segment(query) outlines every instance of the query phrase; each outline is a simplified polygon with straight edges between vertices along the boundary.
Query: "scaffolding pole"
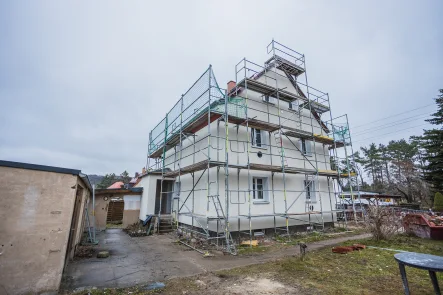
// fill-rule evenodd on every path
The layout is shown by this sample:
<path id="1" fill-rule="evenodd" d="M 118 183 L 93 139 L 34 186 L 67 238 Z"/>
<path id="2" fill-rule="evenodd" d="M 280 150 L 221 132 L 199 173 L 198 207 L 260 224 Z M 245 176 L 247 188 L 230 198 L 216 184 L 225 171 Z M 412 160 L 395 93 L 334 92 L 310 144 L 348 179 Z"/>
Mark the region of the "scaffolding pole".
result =
<path id="1" fill-rule="evenodd" d="M 307 224 L 309 229 L 319 225 L 325 230 L 325 214 L 330 211 L 332 223 L 337 217 L 338 207 L 333 208 L 331 185 L 337 203 L 336 188 L 341 192 L 340 183 L 342 173 L 339 168 L 338 148 L 343 146 L 352 196 L 352 170 L 349 157 L 354 165 L 351 137 L 336 138 L 335 127 L 330 106 L 329 95 L 309 86 L 306 68 L 305 56 L 273 40 L 267 48 L 270 59 L 262 66 L 243 58 L 235 67 L 235 87 L 222 92 L 215 79 L 211 65 L 181 98 L 179 102 L 149 134 L 149 157 L 156 158 L 154 165 L 161 168 L 161 178 L 158 223 L 160 223 L 163 194 L 172 193 L 165 189 L 165 181 L 175 177 L 177 182 L 172 191 L 176 200 L 175 227 L 180 228 L 180 215 L 191 215 L 191 234 L 199 233 L 209 242 L 223 247 L 228 252 L 235 254 L 236 250 L 231 233 L 229 218 L 237 218 L 237 229 L 240 234 L 242 227 L 241 217 L 247 218 L 250 247 L 255 236 L 254 232 L 258 227 L 253 225 L 253 219 L 272 217 L 272 226 L 276 235 L 280 219 L 285 219 L 284 230 L 290 238 L 290 225 Z M 268 132 L 265 148 L 258 152 L 260 158 L 268 153 L 270 165 L 258 163 L 251 156 L 255 138 L 250 137 L 256 130 L 260 130 L 260 140 L 265 141 L 266 137 L 263 132 Z M 258 190 L 262 190 L 260 198 L 273 201 L 267 214 L 257 214 L 254 205 L 259 197 Z M 270 175 L 260 188 L 254 184 L 253 171 L 268 171 Z M 310 154 L 291 140 L 290 136 L 297 138 L 306 145 L 309 141 Z M 237 189 L 232 189 L 230 169 L 236 169 Z M 293 173 L 303 175 L 304 180 L 301 191 L 292 181 L 299 178 Z M 328 129 L 321 116 L 328 111 L 332 128 Z M 192 181 L 192 188 L 184 191 L 181 183 L 184 179 Z M 242 168 L 247 177 L 247 188 L 240 186 Z M 206 214 L 196 206 L 196 202 L 203 202 L 206 194 Z M 260 101 L 260 96 L 275 97 L 275 104 Z M 220 177 L 224 177 L 224 199 L 220 200 Z M 230 138 L 229 129 L 230 124 L 236 125 L 236 138 Z M 305 194 L 304 209 L 298 213 L 302 207 L 298 201 Z M 288 79 L 294 90 L 288 89 L 282 79 Z M 237 153 L 237 163 L 231 163 L 231 153 Z M 327 191 L 322 191 L 321 179 L 327 181 Z M 333 157 L 328 159 L 327 144 L 333 151 Z M 273 163 L 273 156 L 280 156 L 280 164 Z M 196 182 L 195 171 L 204 170 Z M 323 202 L 323 195 L 327 193 L 330 202 Z M 298 75 L 304 75 L 304 83 L 298 81 Z M 343 218 L 347 226 L 346 210 L 343 209 Z M 205 173 L 206 183 L 198 184 Z M 355 221 L 357 219 L 354 201 L 352 200 Z M 224 121 L 224 133 L 220 129 L 220 121 Z M 246 133 L 246 140 L 240 140 L 244 129 Z M 333 163 L 337 167 L 336 171 L 329 172 Z M 185 203 L 192 199 L 192 210 Z M 211 127 L 216 120 L 216 135 Z M 347 145 L 350 145 L 352 155 L 348 155 Z M 211 170 L 215 173 L 216 180 L 212 181 Z M 237 208 L 237 215 L 231 213 L 232 208 Z M 267 119 L 263 119 L 257 114 L 265 114 Z M 233 194 L 238 196 L 235 203 L 232 199 Z M 349 123 L 346 115 L 346 124 L 349 133 Z M 275 138 L 275 145 L 272 144 L 272 133 Z M 225 174 L 219 174 L 222 166 Z M 216 215 L 212 214 L 212 202 Z M 238 150 L 233 151 L 233 142 Z M 147 170 L 151 171 L 148 159 Z M 288 163 L 297 163 L 292 168 Z M 326 168 L 320 174 L 320 167 Z M 290 211 L 294 204 L 296 211 Z M 303 91 L 302 87 L 306 87 L 306 95 Z M 359 192 L 358 177 L 356 183 Z M 238 75 L 241 70 L 245 75 Z M 327 136 L 332 131 L 332 138 Z M 192 177 L 185 177 L 189 172 Z M 245 127 L 240 134 L 239 129 Z M 277 182 L 281 189 L 275 186 Z M 241 196 L 246 200 L 240 201 Z M 201 231 L 193 228 L 200 227 Z"/>

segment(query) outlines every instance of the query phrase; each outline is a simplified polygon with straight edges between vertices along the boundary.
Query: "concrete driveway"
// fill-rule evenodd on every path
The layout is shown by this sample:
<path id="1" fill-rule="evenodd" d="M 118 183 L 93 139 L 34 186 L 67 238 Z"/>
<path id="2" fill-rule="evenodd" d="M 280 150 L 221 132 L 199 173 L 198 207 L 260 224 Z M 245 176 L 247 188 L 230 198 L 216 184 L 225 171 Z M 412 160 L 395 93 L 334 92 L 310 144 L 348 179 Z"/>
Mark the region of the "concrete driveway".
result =
<path id="1" fill-rule="evenodd" d="M 224 255 L 205 258 L 199 253 L 181 245 L 177 245 L 172 235 L 157 235 L 145 237 L 130 237 L 120 229 L 109 229 L 96 235 L 99 243 L 96 250 L 106 250 L 110 251 L 110 257 L 101 259 L 95 258 L 78 259 L 68 264 L 64 274 L 61 289 L 70 290 L 82 287 L 124 287 L 155 282 L 164 282 L 169 278 L 195 275 L 209 271 L 214 271 L 261 263 L 285 257 L 299 254 L 299 246 L 286 247 L 279 250 L 254 256 L 240 256 Z M 350 237 L 342 237 L 308 244 L 308 251 L 313 250 L 343 242 L 348 240 L 368 238 L 370 234 L 363 234 Z"/>
<path id="2" fill-rule="evenodd" d="M 146 282 L 159 281 L 163 281 L 169 277 L 190 275 L 204 271 L 198 264 L 192 263 L 192 257 L 190 260 L 189 254 L 196 256 L 190 251 L 182 251 L 178 245 L 173 244 L 173 239 L 167 235 L 158 235 L 146 237 L 130 237 L 120 229 L 109 229 L 96 235 L 99 241 L 98 250 L 108 250 L 110 253 L 110 257 L 102 259 L 95 258 L 88 258 L 78 259 L 68 264 L 63 276 L 62 289 L 74 289 L 80 287 L 124 287 Z"/>

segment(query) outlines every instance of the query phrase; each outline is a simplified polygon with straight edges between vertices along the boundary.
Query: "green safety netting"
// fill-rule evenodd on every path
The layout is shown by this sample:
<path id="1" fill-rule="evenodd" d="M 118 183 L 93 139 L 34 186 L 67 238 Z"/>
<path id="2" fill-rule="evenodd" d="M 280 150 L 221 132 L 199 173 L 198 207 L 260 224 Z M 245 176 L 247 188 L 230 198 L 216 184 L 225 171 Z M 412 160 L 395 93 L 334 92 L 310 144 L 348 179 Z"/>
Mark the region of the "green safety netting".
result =
<path id="1" fill-rule="evenodd" d="M 160 123 L 150 132 L 149 145 L 149 154 L 157 150 L 172 136 L 180 132 L 180 128 L 183 129 L 188 125 L 198 118 L 210 108 L 211 112 L 224 114 L 225 110 L 225 91 L 219 88 L 211 67 L 209 67 L 202 75 L 179 100 Z M 244 98 L 239 97 L 228 98 L 228 115 L 241 118 L 245 118 L 246 111 Z"/>

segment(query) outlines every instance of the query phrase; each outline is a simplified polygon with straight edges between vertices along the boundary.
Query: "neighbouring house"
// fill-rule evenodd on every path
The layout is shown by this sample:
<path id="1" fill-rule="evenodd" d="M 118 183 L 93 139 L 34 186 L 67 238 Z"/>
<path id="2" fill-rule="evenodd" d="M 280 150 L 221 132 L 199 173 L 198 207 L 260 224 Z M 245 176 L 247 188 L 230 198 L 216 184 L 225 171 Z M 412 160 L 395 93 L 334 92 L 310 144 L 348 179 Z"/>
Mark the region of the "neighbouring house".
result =
<path id="1" fill-rule="evenodd" d="M 336 208 L 345 211 L 337 213 L 337 218 L 343 221 L 346 216 L 346 220 L 353 220 L 357 217 L 358 218 L 363 216 L 370 205 L 387 206 L 394 206 L 398 204 L 402 197 L 399 195 L 362 191 L 353 191 L 352 193 L 349 191 L 344 191 L 339 194 L 337 199 Z M 346 215 L 342 214 L 346 212 Z"/>
<path id="2" fill-rule="evenodd" d="M 119 189 L 123 187 L 124 187 L 124 183 L 121 181 L 116 181 L 116 182 L 111 185 L 112 186 L 107 187 L 107 189 Z"/>
<path id="3" fill-rule="evenodd" d="M 336 197 L 345 180 L 355 184 L 358 179 L 351 161 L 343 160 L 353 153 L 347 116 L 332 117 L 328 94 L 308 85 L 305 71 L 305 56 L 273 40 L 268 47 L 269 58 L 262 65 L 243 59 L 235 66 L 235 81 L 230 81 L 225 89 L 220 89 L 211 66 L 206 71 L 179 99 L 165 117 L 149 134 L 148 168 L 138 185 L 144 188 L 140 213 L 141 220 L 147 214 L 161 215 L 163 219 L 171 217 L 182 230 L 190 229 L 209 240 L 224 240 L 227 250 L 232 252 L 232 232 L 243 232 L 249 236 L 268 232 L 289 234 L 291 230 L 319 228 L 333 225 L 337 220 Z"/>
<path id="4" fill-rule="evenodd" d="M 135 187 L 125 188 L 118 184 L 115 183 L 107 189 L 95 189 L 95 222 L 97 231 L 106 229 L 107 224 L 120 224 L 124 227 L 139 221 L 141 198 L 143 191 L 143 187 Z M 92 214 L 92 201 L 89 205 L 89 210 L 91 216 Z"/>
<path id="5" fill-rule="evenodd" d="M 139 176 L 138 181 L 133 188 L 143 188 L 139 216 L 139 220 L 145 220 L 148 215 L 156 215 L 171 216 L 172 212 L 172 192 L 175 178 L 164 178 L 162 183 L 162 172 L 157 170 L 158 171 L 149 171 Z M 170 169 L 165 170 L 170 172 Z"/>
<path id="6" fill-rule="evenodd" d="M 86 175 L 79 170 L 7 161 L 0 161 L 0 194 L 1 198 L 0 209 L 0 294 L 34 294 L 42 292 L 54 292 L 58 290 L 61 281 L 63 270 L 69 260 L 73 258 L 77 246 L 81 241 L 85 224 L 85 209 L 90 201 L 91 191 L 91 186 Z"/>

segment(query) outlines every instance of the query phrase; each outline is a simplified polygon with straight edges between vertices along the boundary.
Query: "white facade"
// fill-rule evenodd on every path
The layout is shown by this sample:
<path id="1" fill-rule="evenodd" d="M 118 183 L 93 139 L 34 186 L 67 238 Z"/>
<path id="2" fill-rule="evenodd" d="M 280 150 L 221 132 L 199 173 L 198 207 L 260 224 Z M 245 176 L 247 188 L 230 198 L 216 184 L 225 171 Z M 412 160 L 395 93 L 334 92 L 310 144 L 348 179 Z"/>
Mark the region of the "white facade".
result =
<path id="1" fill-rule="evenodd" d="M 336 217 L 331 213 L 335 208 L 333 181 L 325 176 L 318 176 L 301 174 L 294 174 L 252 170 L 229 168 L 229 194 L 225 188 L 225 167 L 213 167 L 208 170 L 195 171 L 193 176 L 189 173 L 175 178 L 175 182 L 179 182 L 180 191 L 175 194 L 172 211 L 180 211 L 179 222 L 216 231 L 216 221 L 210 221 L 207 225 L 207 217 L 221 216 L 215 207 L 216 197 L 220 201 L 224 216 L 229 215 L 230 231 L 249 230 L 249 220 L 246 216 L 252 216 L 252 229 L 260 229 L 286 226 L 286 220 L 283 215 L 289 216 L 289 225 L 306 224 L 310 221 L 316 223 L 331 222 Z M 228 123 L 229 143 L 225 140 L 225 122 L 216 120 L 195 133 L 195 137 L 182 138 L 182 148 L 178 145 L 166 152 L 165 167 L 173 171 L 206 160 L 221 162 L 226 162 L 226 143 L 228 147 L 229 165 L 248 166 L 248 149 L 250 164 L 282 166 L 282 158 L 279 151 L 279 139 L 274 137 L 278 131 L 270 132 L 248 129 L 244 126 Z M 291 110 L 288 102 L 271 99 L 271 103 L 264 103 L 262 94 L 246 89 L 239 96 L 247 99 L 247 117 L 262 121 L 291 127 L 315 134 L 324 134 L 320 125 L 310 114 L 309 109 L 301 109 L 301 118 L 296 111 Z M 284 166 L 309 169 L 330 170 L 328 146 L 311 141 L 293 137 L 289 139 L 283 136 L 282 141 L 285 153 Z M 139 185 L 144 187 L 140 213 L 140 219 L 147 214 L 154 214 L 156 181 L 162 176 L 151 176 L 143 178 Z M 279 75 L 269 73 L 256 80 L 293 93 L 298 93 L 281 71 Z M 321 211 L 324 213 L 307 215 L 307 211 Z M 305 180 L 315 180 L 310 186 Z M 292 109 L 298 109 L 295 104 Z"/>

